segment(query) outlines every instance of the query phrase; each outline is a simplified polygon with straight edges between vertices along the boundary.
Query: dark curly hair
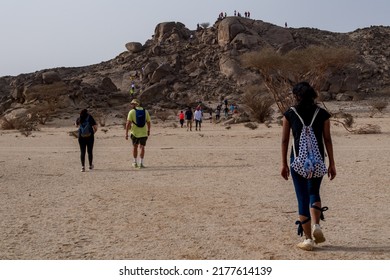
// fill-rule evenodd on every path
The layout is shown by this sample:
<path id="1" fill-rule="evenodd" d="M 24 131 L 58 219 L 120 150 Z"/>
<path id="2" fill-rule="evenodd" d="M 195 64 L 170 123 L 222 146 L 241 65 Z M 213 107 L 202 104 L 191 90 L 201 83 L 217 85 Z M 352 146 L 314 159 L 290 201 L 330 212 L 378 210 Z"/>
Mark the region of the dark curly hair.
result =
<path id="1" fill-rule="evenodd" d="M 302 107 L 306 107 L 311 106 L 315 104 L 315 99 L 319 96 L 310 84 L 306 82 L 300 82 L 293 87 L 292 92 L 294 95 L 298 104 L 297 105 L 297 106 Z"/>

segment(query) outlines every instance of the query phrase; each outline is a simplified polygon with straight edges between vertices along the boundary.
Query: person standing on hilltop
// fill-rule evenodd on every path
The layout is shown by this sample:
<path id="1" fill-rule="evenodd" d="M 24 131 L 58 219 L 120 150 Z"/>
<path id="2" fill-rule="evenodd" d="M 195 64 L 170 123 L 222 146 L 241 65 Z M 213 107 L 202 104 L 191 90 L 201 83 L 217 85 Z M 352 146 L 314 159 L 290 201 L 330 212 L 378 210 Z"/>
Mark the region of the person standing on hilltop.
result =
<path id="1" fill-rule="evenodd" d="M 79 116 L 74 124 L 79 127 L 78 132 L 78 139 L 80 150 L 80 158 L 82 167 L 80 172 L 85 172 L 85 158 L 86 152 L 88 153 L 89 169 L 91 170 L 94 168 L 93 161 L 94 134 L 96 133 L 97 129 L 97 124 L 93 117 L 89 114 L 87 109 L 82 109 Z"/>
<path id="2" fill-rule="evenodd" d="M 327 210 L 327 207 L 322 207 L 320 192 L 320 186 L 323 178 L 323 174 L 327 172 L 329 178 L 332 180 L 336 177 L 336 172 L 330 128 L 330 114 L 325 110 L 317 106 L 315 102 L 317 94 L 313 88 L 307 82 L 301 82 L 294 86 L 292 92 L 297 104 L 289 109 L 284 113 L 283 122 L 281 152 L 282 150 L 282 160 L 281 175 L 286 181 L 291 173 L 298 203 L 299 219 L 296 223 L 298 226 L 298 235 L 305 235 L 305 240 L 297 245 L 298 248 L 309 251 L 313 249 L 315 243 L 321 243 L 325 241 L 325 238 L 319 223 L 324 219 L 323 212 Z M 309 175 L 302 173 L 302 168 L 297 168 L 294 164 L 298 162 L 293 159 L 300 158 L 306 163 L 309 158 L 305 155 L 312 153 L 312 158 L 316 157 L 315 172 L 310 171 Z M 294 137 L 293 148 L 290 157 L 290 167 L 289 169 L 287 157 L 290 134 L 291 129 Z M 326 169 L 323 161 L 324 157 L 324 143 L 326 149 L 329 161 L 329 167 Z M 323 166 L 321 173 L 318 167 Z M 306 136 L 302 137 L 303 130 Z M 309 147 L 311 150 L 306 149 L 303 147 Z M 305 142 L 311 144 L 306 146 Z M 309 139 L 307 135 L 311 135 Z"/>
<path id="3" fill-rule="evenodd" d="M 134 160 L 132 166 L 135 168 L 144 168 L 144 162 L 145 148 L 147 140 L 150 135 L 151 124 L 149 112 L 140 106 L 140 102 L 136 99 L 133 99 L 131 102 L 132 109 L 129 111 L 126 124 L 125 139 L 128 140 L 128 134 L 129 130 L 130 130 L 133 147 L 133 156 Z M 137 161 L 138 153 L 138 149 L 140 150 L 139 152 L 140 158 L 138 163 Z"/>

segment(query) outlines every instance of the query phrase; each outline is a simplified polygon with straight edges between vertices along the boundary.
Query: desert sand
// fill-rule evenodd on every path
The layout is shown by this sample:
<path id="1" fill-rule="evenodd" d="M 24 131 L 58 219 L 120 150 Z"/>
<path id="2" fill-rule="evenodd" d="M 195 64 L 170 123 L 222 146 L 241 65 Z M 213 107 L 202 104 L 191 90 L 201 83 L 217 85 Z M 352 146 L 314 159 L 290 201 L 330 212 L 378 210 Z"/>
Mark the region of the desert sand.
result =
<path id="1" fill-rule="evenodd" d="M 302 238 L 296 234 L 297 205 L 291 178 L 286 182 L 280 175 L 280 148 L 281 128 L 276 121 L 267 126 L 261 123 L 254 131 L 241 124 L 232 124 L 230 128 L 204 120 L 202 131 L 188 131 L 178 126 L 178 121 L 153 120 L 151 136 L 146 144 L 145 169 L 132 169 L 131 143 L 125 140 L 123 125 L 118 121 L 108 120 L 105 133 L 100 129 L 96 135 L 94 154 L 95 169 L 81 174 L 77 139 L 68 135 L 74 128 L 72 118 L 53 120 L 27 138 L 17 131 L 0 131 L 0 259 L 18 260 L 23 259 L 45 260 L 80 259 L 124 259 L 137 260 L 210 259 L 343 260 L 360 259 L 365 260 L 390 259 L 390 160 L 390 118 L 389 109 L 370 118 L 367 111 L 348 104 L 340 104 L 354 114 L 356 125 L 377 124 L 381 129 L 381 134 L 351 134 L 341 126 L 332 123 L 332 134 L 338 175 L 333 181 L 324 178 L 321 190 L 323 205 L 329 207 L 322 225 L 327 241 L 309 253 L 295 247 Z"/>

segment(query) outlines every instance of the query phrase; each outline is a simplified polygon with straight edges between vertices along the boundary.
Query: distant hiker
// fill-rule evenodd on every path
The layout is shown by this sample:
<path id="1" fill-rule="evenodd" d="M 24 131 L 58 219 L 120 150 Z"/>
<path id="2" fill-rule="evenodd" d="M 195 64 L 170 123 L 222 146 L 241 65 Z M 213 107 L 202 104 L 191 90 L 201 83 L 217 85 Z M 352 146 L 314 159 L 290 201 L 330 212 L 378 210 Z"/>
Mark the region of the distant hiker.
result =
<path id="1" fill-rule="evenodd" d="M 285 24 L 285 28 L 289 27 L 288 26 L 286 21 Z"/>
<path id="2" fill-rule="evenodd" d="M 238 15 L 237 14 L 236 10 L 234 10 L 234 16 Z"/>
<path id="3" fill-rule="evenodd" d="M 235 107 L 233 103 L 230 105 L 230 112 L 233 113 L 234 111 L 234 107 Z"/>
<path id="4" fill-rule="evenodd" d="M 135 93 L 135 85 L 134 81 L 132 81 L 131 86 L 130 93 L 131 95 Z"/>
<path id="5" fill-rule="evenodd" d="M 196 111 L 194 113 L 194 117 L 196 128 L 197 131 L 198 129 L 199 126 L 199 131 L 201 131 L 201 126 L 203 115 L 202 111 L 200 106 L 199 105 L 196 109 Z"/>
<path id="6" fill-rule="evenodd" d="M 193 113 L 191 107 L 188 107 L 185 113 L 185 118 L 187 122 L 186 124 L 187 128 L 187 132 L 188 130 L 192 131 L 192 125 Z"/>
<path id="7" fill-rule="evenodd" d="M 179 120 L 181 127 L 182 128 L 183 128 L 185 117 L 185 115 L 183 111 L 180 111 L 179 116 Z"/>
<path id="8" fill-rule="evenodd" d="M 227 106 L 224 108 L 224 114 L 225 118 L 228 118 L 228 114 L 229 110 Z"/>
<path id="9" fill-rule="evenodd" d="M 80 172 L 85 172 L 85 158 L 86 150 L 88 154 L 89 168 L 91 171 L 94 167 L 93 162 L 93 157 L 94 135 L 97 130 L 97 124 L 93 117 L 88 113 L 87 109 L 83 109 L 80 113 L 80 116 L 76 119 L 75 125 L 79 127 L 78 134 L 78 139 L 80 150 L 80 156 L 82 167 Z"/>
<path id="10" fill-rule="evenodd" d="M 216 116 L 215 117 L 217 122 L 220 118 L 221 109 L 221 105 L 218 105 L 215 112 L 216 112 Z"/>
<path id="11" fill-rule="evenodd" d="M 147 140 L 150 135 L 151 121 L 150 117 L 149 112 L 140 106 L 140 102 L 136 99 L 133 99 L 131 102 L 132 109 L 129 111 L 126 124 L 125 139 L 128 140 L 128 134 L 129 130 L 130 130 L 133 147 L 133 158 L 134 158 L 132 166 L 135 168 L 144 168 L 144 162 L 145 148 Z M 140 151 L 140 157 L 139 162 L 137 162 L 138 152 L 138 147 Z"/>

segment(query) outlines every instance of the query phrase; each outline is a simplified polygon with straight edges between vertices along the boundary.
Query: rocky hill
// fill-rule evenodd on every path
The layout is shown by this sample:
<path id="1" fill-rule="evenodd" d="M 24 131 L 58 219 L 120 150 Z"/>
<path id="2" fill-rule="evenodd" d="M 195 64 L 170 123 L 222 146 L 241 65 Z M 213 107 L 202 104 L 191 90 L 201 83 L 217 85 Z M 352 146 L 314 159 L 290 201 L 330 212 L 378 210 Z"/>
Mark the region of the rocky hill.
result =
<path id="1" fill-rule="evenodd" d="M 0 78 L 0 118 L 10 120 L 23 116 L 32 110 L 38 111 L 45 106 L 55 106 L 57 111 L 74 113 L 85 107 L 111 112 L 127 107 L 131 97 L 129 91 L 133 82 L 136 96 L 149 108 L 167 108 L 176 109 L 201 102 L 212 105 L 226 98 L 235 102 L 239 101 L 247 86 L 255 84 L 262 85 L 262 79 L 255 70 L 245 69 L 240 63 L 240 55 L 249 51 L 260 50 L 265 47 L 270 47 L 283 52 L 312 45 L 335 46 L 345 46 L 358 52 L 358 62 L 341 72 L 333 73 L 323 90 L 329 92 L 334 99 L 341 93 L 347 93 L 347 98 L 352 98 L 356 94 L 367 96 L 390 92 L 389 58 L 390 54 L 390 27 L 374 26 L 347 33 L 337 33 L 307 28 L 284 28 L 263 21 L 237 17 L 228 17 L 216 22 L 212 27 L 190 30 L 180 22 L 167 22 L 158 24 L 155 29 L 154 36 L 144 44 L 133 42 L 126 43 L 126 50 L 111 60 L 98 64 L 84 67 L 47 69 L 14 77 L 8 76 Z"/>

